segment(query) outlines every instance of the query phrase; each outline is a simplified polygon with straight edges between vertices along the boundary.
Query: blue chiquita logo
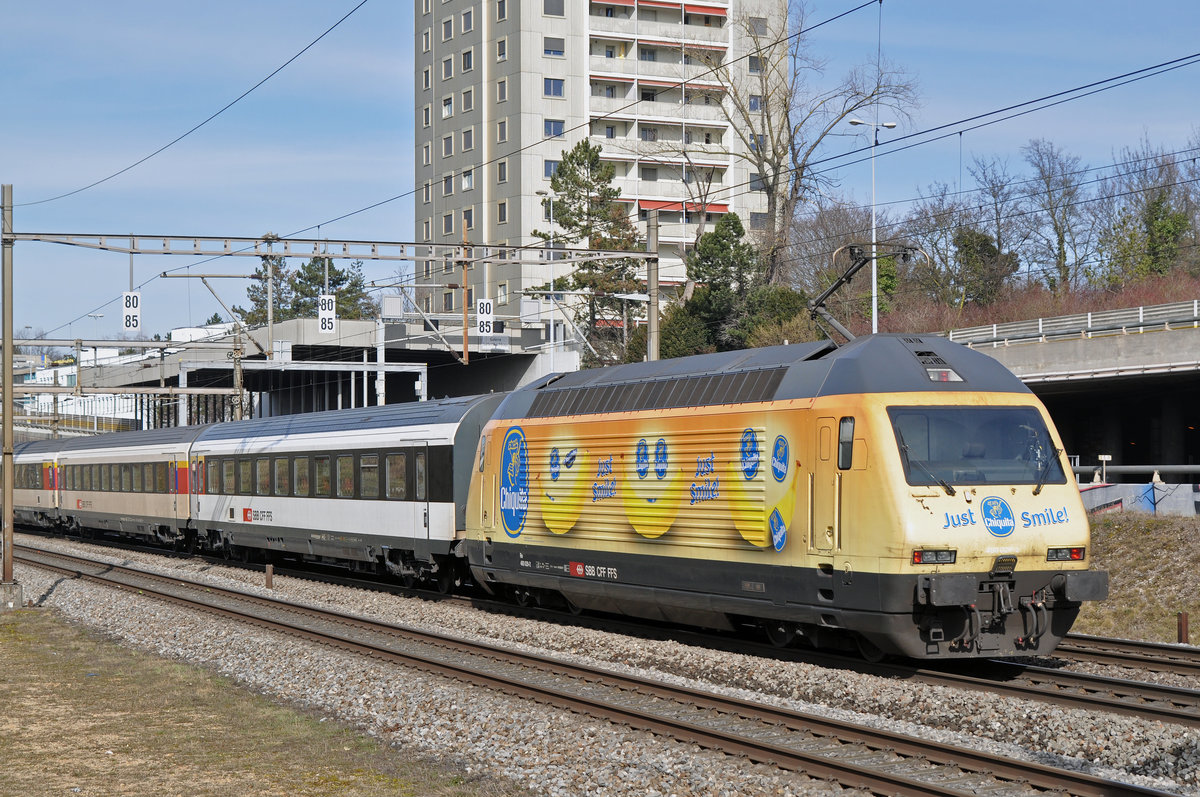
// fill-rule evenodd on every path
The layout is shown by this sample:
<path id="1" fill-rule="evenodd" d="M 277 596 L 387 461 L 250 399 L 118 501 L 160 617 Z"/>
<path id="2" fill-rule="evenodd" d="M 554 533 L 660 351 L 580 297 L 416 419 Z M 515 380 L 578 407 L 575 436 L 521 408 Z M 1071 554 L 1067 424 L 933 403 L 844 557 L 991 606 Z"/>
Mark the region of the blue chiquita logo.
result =
<path id="1" fill-rule="evenodd" d="M 513 427 L 505 435 L 502 451 L 502 468 L 500 476 L 500 506 L 502 522 L 506 533 L 511 537 L 517 537 L 521 533 L 526 518 L 529 502 L 528 451 L 524 431 L 519 427 Z"/>
<path id="2" fill-rule="evenodd" d="M 657 479 L 661 480 L 665 478 L 667 474 L 668 462 L 668 447 L 666 442 L 663 438 L 659 438 L 656 443 L 655 450 L 655 474 Z"/>
<path id="3" fill-rule="evenodd" d="M 741 468 L 746 480 L 753 479 L 758 472 L 760 457 L 757 436 L 753 429 L 746 428 L 741 437 Z"/>
<path id="4" fill-rule="evenodd" d="M 1005 500 L 994 496 L 983 499 L 980 506 L 982 522 L 990 534 L 996 537 L 1006 537 L 1012 534 L 1015 528 L 1015 519 L 1011 508 Z"/>
<path id="5" fill-rule="evenodd" d="M 768 522 L 771 535 L 771 541 L 775 551 L 781 551 L 786 544 L 787 530 L 786 526 L 777 508 L 771 514 Z"/>
<path id="6" fill-rule="evenodd" d="M 771 463 L 771 469 L 773 477 L 777 482 L 781 482 L 786 478 L 789 468 L 789 446 L 787 440 L 783 435 L 779 435 L 775 440 L 772 452 Z"/>
<path id="7" fill-rule="evenodd" d="M 551 451 L 549 461 L 551 481 L 557 481 L 561 471 L 560 456 L 557 448 L 553 448 Z"/>
<path id="8" fill-rule="evenodd" d="M 642 438 L 637 443 L 635 455 L 635 468 L 639 479 L 645 479 L 649 472 L 649 448 L 646 440 Z"/>

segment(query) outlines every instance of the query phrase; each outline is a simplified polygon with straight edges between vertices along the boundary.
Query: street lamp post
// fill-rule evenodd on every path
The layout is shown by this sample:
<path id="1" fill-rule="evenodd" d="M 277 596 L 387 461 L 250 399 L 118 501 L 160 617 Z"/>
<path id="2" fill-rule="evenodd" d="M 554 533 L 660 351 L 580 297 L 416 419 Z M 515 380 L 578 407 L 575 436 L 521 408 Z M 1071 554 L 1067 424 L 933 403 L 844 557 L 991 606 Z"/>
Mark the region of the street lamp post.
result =
<path id="1" fill-rule="evenodd" d="M 872 334 L 878 333 L 878 278 L 876 240 L 876 210 L 875 177 L 875 151 L 878 144 L 878 131 L 880 127 L 891 129 L 896 127 L 896 122 L 872 123 L 855 118 L 848 120 L 851 126 L 868 125 L 873 128 L 873 141 L 871 149 L 871 173 L 872 195 L 871 212 L 872 216 L 871 225 L 871 267 L 872 283 L 871 287 L 872 299 Z"/>

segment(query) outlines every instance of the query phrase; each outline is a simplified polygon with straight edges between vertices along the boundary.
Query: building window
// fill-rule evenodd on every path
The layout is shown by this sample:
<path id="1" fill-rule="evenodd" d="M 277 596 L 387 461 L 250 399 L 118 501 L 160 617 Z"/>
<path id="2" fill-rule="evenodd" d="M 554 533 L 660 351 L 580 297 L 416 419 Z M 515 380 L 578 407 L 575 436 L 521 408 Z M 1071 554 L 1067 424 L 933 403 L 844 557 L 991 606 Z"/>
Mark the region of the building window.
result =
<path id="1" fill-rule="evenodd" d="M 505 61 L 507 58 L 507 42 L 506 38 L 502 38 L 496 41 L 496 61 Z"/>
<path id="2" fill-rule="evenodd" d="M 611 125 L 605 126 L 605 139 L 615 139 L 615 126 Z"/>
<path id="3" fill-rule="evenodd" d="M 428 53 L 431 49 L 431 30 L 427 28 L 422 32 L 422 51 Z"/>
<path id="4" fill-rule="evenodd" d="M 497 297 L 496 304 L 507 304 L 509 297 L 509 293 L 508 284 L 506 283 L 500 283 L 497 287 Z"/>
<path id="5" fill-rule="evenodd" d="M 473 126 L 465 129 L 461 131 L 462 142 L 462 146 L 461 148 L 464 152 L 473 150 L 474 146 L 473 135 Z"/>
<path id="6" fill-rule="evenodd" d="M 423 127 L 429 127 L 431 123 L 431 106 L 427 105 L 422 108 L 422 115 Z"/>
<path id="7" fill-rule="evenodd" d="M 453 116 L 453 97 L 451 96 L 443 99 L 442 104 L 442 118 L 444 119 Z"/>
<path id="8" fill-rule="evenodd" d="M 453 291 L 448 291 L 443 293 L 442 300 L 442 312 L 450 312 L 454 310 L 454 295 Z"/>
<path id="9" fill-rule="evenodd" d="M 426 218 L 423 222 L 423 240 L 428 241 L 431 239 L 431 219 Z"/>
<path id="10" fill-rule="evenodd" d="M 508 222 L 508 212 L 507 201 L 502 201 L 497 202 L 497 224 L 503 224 Z"/>
<path id="11" fill-rule="evenodd" d="M 423 311 L 427 314 L 432 313 L 432 297 L 428 295 L 422 298 Z M 393 457 L 389 455 L 388 459 L 390 464 Z M 389 486 L 389 496 L 390 494 L 390 488 Z M 391 470 L 389 466 L 389 472 Z"/>
<path id="12" fill-rule="evenodd" d="M 755 135 L 751 135 L 749 142 L 751 151 L 762 151 L 765 147 L 765 134 L 757 134 Z"/>
<path id="13" fill-rule="evenodd" d="M 658 137 L 658 128 L 654 127 L 642 127 L 640 133 L 641 140 L 649 142 L 657 141 Z"/>
<path id="14" fill-rule="evenodd" d="M 497 183 L 506 183 L 508 175 L 507 176 L 508 166 L 507 160 L 502 160 L 497 163 Z"/>
<path id="15" fill-rule="evenodd" d="M 427 90 L 431 88 L 431 69 L 427 67 L 423 69 L 422 77 L 423 81 L 423 89 Z"/>
<path id="16" fill-rule="evenodd" d="M 497 102 L 503 102 L 507 100 L 507 79 L 501 79 L 497 81 Z"/>
<path id="17" fill-rule="evenodd" d="M 473 49 L 466 49 L 461 54 L 461 71 L 465 73 L 471 71 L 473 68 Z"/>
<path id="18" fill-rule="evenodd" d="M 422 148 L 422 161 L 423 165 L 427 166 L 431 164 L 431 143 L 425 143 Z"/>
<path id="19" fill-rule="evenodd" d="M 653 62 L 657 60 L 657 53 L 654 48 L 640 47 L 638 57 L 640 61 Z"/>
<path id="20" fill-rule="evenodd" d="M 507 120 L 502 120 L 497 123 L 497 141 L 502 143 L 507 141 Z"/>
<path id="21" fill-rule="evenodd" d="M 423 260 L 423 277 L 427 279 L 431 278 L 432 272 L 432 260 Z"/>
<path id="22" fill-rule="evenodd" d="M 473 110 L 473 89 L 468 89 L 462 92 L 461 105 L 462 111 L 466 112 Z"/>
<path id="23" fill-rule="evenodd" d="M 751 191 L 766 191 L 766 183 L 761 173 L 755 173 L 751 175 L 749 187 Z"/>
<path id="24" fill-rule="evenodd" d="M 454 73 L 453 62 L 453 58 L 445 58 L 442 63 L 442 70 L 441 74 L 443 81 L 452 78 Z"/>
<path id="25" fill-rule="evenodd" d="M 543 14 L 549 16 L 564 16 L 564 0 L 543 0 Z"/>
<path id="26" fill-rule="evenodd" d="M 423 186 L 423 202 L 428 204 L 431 200 L 432 194 L 432 181 L 426 180 Z"/>
<path id="27" fill-rule="evenodd" d="M 768 215 L 765 213 L 750 212 L 750 228 L 754 230 L 763 230 L 767 228 Z"/>
<path id="28" fill-rule="evenodd" d="M 564 79 L 558 78 L 544 78 L 544 96 L 560 97 L 564 97 L 564 89 L 565 83 Z"/>
<path id="29" fill-rule="evenodd" d="M 422 4 L 423 14 L 429 14 L 431 11 L 431 0 L 422 0 Z"/>
<path id="30" fill-rule="evenodd" d="M 647 181 L 657 181 L 658 177 L 658 169 L 655 167 L 641 167 L 640 172 L 640 179 Z"/>
<path id="31" fill-rule="evenodd" d="M 443 157 L 448 157 L 453 155 L 453 135 L 443 137 L 442 142 L 442 149 Z"/>
<path id="32" fill-rule="evenodd" d="M 473 9 L 469 9 L 464 11 L 461 17 L 461 31 L 465 33 L 473 30 Z"/>
<path id="33" fill-rule="evenodd" d="M 451 196 L 454 192 L 454 174 L 443 176 L 443 196 Z"/>
<path id="34" fill-rule="evenodd" d="M 767 20 L 765 18 L 757 17 L 751 17 L 749 20 L 749 26 L 751 34 L 756 37 L 766 36 L 768 32 Z"/>
<path id="35" fill-rule="evenodd" d="M 641 100 L 644 102 L 656 102 L 656 92 L 653 90 L 643 90 L 641 93 Z"/>
<path id="36" fill-rule="evenodd" d="M 606 59 L 612 59 L 616 57 L 616 50 L 615 46 L 605 46 L 605 50 L 604 54 Z"/>
<path id="37" fill-rule="evenodd" d="M 762 110 L 762 95 L 749 95 L 749 104 L 748 106 L 750 111 L 755 112 Z"/>
<path id="38" fill-rule="evenodd" d="M 453 19 L 447 19 L 442 21 L 442 40 L 447 41 L 453 38 Z"/>
<path id="39" fill-rule="evenodd" d="M 442 225 L 443 235 L 449 235 L 454 233 L 454 215 L 450 213 L 443 216 L 443 223 Z"/>
<path id="40" fill-rule="evenodd" d="M 472 190 L 474 187 L 474 173 L 473 169 L 469 168 L 463 171 L 461 175 L 461 186 L 463 191 Z"/>
<path id="41" fill-rule="evenodd" d="M 547 179 L 552 178 L 555 174 L 559 165 L 559 161 L 546 159 L 544 162 L 544 177 Z"/>
<path id="42" fill-rule="evenodd" d="M 544 55 L 552 57 L 563 57 L 565 53 L 565 39 L 556 37 L 544 37 Z"/>
<path id="43" fill-rule="evenodd" d="M 762 70 L 761 57 L 752 55 L 748 57 L 748 69 L 751 74 L 759 74 Z"/>
<path id="44" fill-rule="evenodd" d="M 497 20 L 503 20 L 507 19 L 507 0 L 497 0 L 496 6 L 497 8 Z"/>
<path id="45" fill-rule="evenodd" d="M 464 208 L 462 211 L 463 229 L 469 230 L 474 229 L 474 217 L 473 208 Z"/>
<path id="46" fill-rule="evenodd" d="M 564 135 L 565 121 L 561 120 L 546 119 L 544 122 L 544 136 L 548 138 L 560 137 Z"/>
<path id="47" fill-rule="evenodd" d="M 612 98 L 616 98 L 617 94 L 616 85 L 606 85 L 604 88 L 604 97 L 612 99 Z"/>

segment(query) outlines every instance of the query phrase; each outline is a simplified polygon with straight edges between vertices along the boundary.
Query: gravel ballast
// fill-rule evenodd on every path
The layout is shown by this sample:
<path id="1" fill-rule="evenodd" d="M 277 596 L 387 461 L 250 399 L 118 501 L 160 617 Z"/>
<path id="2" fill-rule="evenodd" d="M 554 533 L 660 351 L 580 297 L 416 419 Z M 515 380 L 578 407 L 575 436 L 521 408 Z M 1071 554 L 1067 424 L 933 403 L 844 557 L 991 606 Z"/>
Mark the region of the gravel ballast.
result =
<path id="1" fill-rule="evenodd" d="M 399 748 L 460 765 L 470 774 L 506 778 L 545 795 L 650 795 L 821 794 L 842 792 L 836 786 L 564 711 L 295 640 L 122 592 L 20 566 L 16 573 L 28 598 L 98 631 L 159 655 L 207 666 L 255 690 L 271 694 L 357 726 Z M 261 572 L 123 551 L 107 560 L 390 622 L 474 638 L 503 641 L 510 646 L 635 674 L 771 702 L 853 723 L 868 725 L 1184 794 L 1200 794 L 1200 731 L 1180 726 L 1023 701 L 691 646 L 491 614 L 455 605 L 276 576 L 274 590 L 263 589 Z M 31 537 L 31 545 L 97 555 L 96 547 Z"/>

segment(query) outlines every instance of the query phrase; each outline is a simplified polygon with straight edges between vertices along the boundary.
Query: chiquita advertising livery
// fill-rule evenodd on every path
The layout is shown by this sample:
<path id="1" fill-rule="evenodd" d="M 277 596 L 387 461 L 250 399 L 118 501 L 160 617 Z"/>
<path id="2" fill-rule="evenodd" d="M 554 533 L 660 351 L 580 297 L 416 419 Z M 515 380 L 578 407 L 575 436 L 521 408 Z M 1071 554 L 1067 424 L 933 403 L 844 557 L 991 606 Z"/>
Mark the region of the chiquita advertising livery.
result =
<path id="1" fill-rule="evenodd" d="M 448 590 L 472 583 L 503 597 L 720 629 L 757 628 L 779 645 L 798 639 L 820 647 L 857 647 L 868 657 L 960 658 L 1048 652 L 1070 628 L 1083 602 L 1107 597 L 1107 574 L 1088 569 L 1089 527 L 1076 485 L 1046 411 L 1027 388 L 995 360 L 937 336 L 872 335 L 839 347 L 827 342 L 756 349 L 553 375 L 512 393 L 29 444 L 17 450 L 17 518 L 54 528 L 130 536 L 242 558 L 338 563 Z"/>

